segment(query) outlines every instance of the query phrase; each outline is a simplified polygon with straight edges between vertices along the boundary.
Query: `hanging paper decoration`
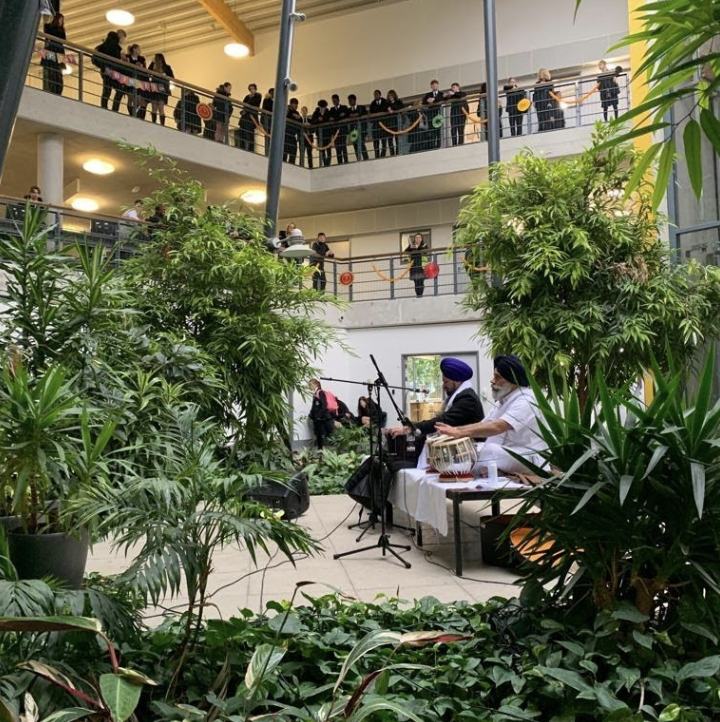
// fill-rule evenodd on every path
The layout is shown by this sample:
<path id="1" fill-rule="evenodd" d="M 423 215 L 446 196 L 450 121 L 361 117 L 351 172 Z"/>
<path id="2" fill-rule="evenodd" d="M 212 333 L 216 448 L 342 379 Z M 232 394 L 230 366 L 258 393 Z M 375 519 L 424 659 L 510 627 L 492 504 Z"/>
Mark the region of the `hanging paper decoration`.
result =
<path id="1" fill-rule="evenodd" d="M 68 65 L 77 65 L 77 57 L 78 56 L 54 52 L 41 47 L 35 47 L 35 54 L 42 59 L 50 60 L 51 62 L 64 63 Z"/>
<path id="2" fill-rule="evenodd" d="M 432 126 L 436 129 L 437 129 L 441 128 L 444 124 L 444 117 L 441 115 L 437 115 L 433 117 L 432 122 Z"/>
<path id="3" fill-rule="evenodd" d="M 567 99 L 551 91 L 550 96 L 557 102 L 561 102 L 567 105 L 578 105 L 582 103 L 586 100 L 592 95 L 599 90 L 599 86 L 597 83 L 592 89 L 579 98 Z"/>
<path id="4" fill-rule="evenodd" d="M 351 271 L 346 271 L 341 273 L 339 279 L 340 284 L 344 286 L 350 286 L 354 281 L 354 275 Z"/>
<path id="5" fill-rule="evenodd" d="M 307 133 L 303 134 L 307 144 L 313 149 L 319 151 L 323 151 L 334 147 L 337 138 L 339 134 L 339 130 L 333 134 L 330 140 L 326 145 L 322 146 L 317 145 L 313 144 L 312 140 Z"/>
<path id="6" fill-rule="evenodd" d="M 157 93 L 167 93 L 168 89 L 164 83 L 150 82 L 127 76 L 111 68 L 106 67 L 103 73 L 121 85 Z"/>
<path id="7" fill-rule="evenodd" d="M 213 113 L 211 106 L 209 104 L 201 102 L 197 104 L 196 109 L 197 114 L 202 120 L 206 121 L 212 119 Z"/>
<path id="8" fill-rule="evenodd" d="M 436 262 L 432 261 L 425 266 L 424 270 L 424 274 L 425 278 L 430 279 L 434 279 L 438 277 L 440 271 L 439 266 Z"/>
<path id="9" fill-rule="evenodd" d="M 404 271 L 399 275 L 394 277 L 390 277 L 385 274 L 378 269 L 374 263 L 372 266 L 373 271 L 382 279 L 391 283 L 394 283 L 405 278 L 409 274 L 414 262 L 413 260 L 410 260 L 407 265 Z"/>
<path id="10" fill-rule="evenodd" d="M 354 143 L 358 140 L 359 136 L 359 132 L 357 128 L 353 128 L 348 135 L 348 142 L 350 143 Z"/>
<path id="11" fill-rule="evenodd" d="M 382 122 L 378 120 L 378 125 L 386 132 L 394 136 L 403 135 L 411 132 L 414 128 L 418 126 L 424 117 L 424 114 L 420 113 L 418 117 L 410 126 L 403 130 L 393 130 L 389 128 Z"/>
<path id="12" fill-rule="evenodd" d="M 517 102 L 517 107 L 516 105 L 518 111 L 524 113 L 530 109 L 531 105 L 531 101 L 527 98 L 523 98 Z"/>

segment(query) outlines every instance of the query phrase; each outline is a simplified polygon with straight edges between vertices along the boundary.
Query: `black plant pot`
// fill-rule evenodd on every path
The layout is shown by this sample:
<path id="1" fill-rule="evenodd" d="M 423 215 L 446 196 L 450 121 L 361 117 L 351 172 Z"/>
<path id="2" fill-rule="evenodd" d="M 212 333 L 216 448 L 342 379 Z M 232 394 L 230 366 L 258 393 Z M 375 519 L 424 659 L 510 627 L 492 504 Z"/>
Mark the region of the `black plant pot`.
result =
<path id="1" fill-rule="evenodd" d="M 40 579 L 44 577 L 53 577 L 64 582 L 73 589 L 79 589 L 82 584 L 87 559 L 89 544 L 89 535 L 85 530 L 79 538 L 63 533 L 27 534 L 21 529 L 10 529 L 8 536 L 10 558 L 16 569 L 20 579 Z"/>
<path id="2" fill-rule="evenodd" d="M 10 532 L 10 530 L 17 527 L 21 525 L 21 521 L 19 516 L 0 516 L 0 527 L 5 531 L 6 535 Z"/>

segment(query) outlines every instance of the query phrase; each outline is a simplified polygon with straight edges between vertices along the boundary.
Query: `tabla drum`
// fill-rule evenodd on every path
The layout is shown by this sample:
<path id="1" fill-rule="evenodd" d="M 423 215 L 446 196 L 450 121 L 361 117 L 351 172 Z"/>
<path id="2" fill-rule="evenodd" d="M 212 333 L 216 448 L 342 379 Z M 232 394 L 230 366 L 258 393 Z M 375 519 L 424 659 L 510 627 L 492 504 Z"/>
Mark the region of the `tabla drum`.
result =
<path id="1" fill-rule="evenodd" d="M 445 435 L 441 435 L 434 437 L 428 437 L 426 442 L 428 446 L 428 459 L 433 469 L 440 473 L 440 481 L 453 481 L 466 479 L 472 477 L 472 470 L 477 458 L 477 454 L 474 441 L 470 437 L 455 438 Z"/>

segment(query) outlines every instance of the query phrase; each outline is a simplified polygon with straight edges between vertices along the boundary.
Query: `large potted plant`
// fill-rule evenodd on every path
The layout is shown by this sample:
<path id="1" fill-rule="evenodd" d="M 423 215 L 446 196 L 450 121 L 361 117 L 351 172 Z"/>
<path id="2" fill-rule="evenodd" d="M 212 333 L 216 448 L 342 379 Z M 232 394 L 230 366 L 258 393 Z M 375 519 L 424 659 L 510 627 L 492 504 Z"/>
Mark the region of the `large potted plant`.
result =
<path id="1" fill-rule="evenodd" d="M 25 367 L 4 368 L 0 388 L 0 457 L 5 478 L 12 481 L 7 486 L 12 490 L 11 511 L 17 521 L 7 528 L 10 556 L 20 578 L 38 578 L 53 576 L 76 588 L 81 585 L 87 556 L 89 536 L 87 527 L 79 527 L 65 508 L 82 486 L 108 473 L 103 454 L 115 428 L 114 420 L 107 420 L 99 426 L 89 421 L 89 416 L 73 388 L 73 381 L 61 367 L 52 365 L 37 378 L 32 378 Z"/>
<path id="2" fill-rule="evenodd" d="M 79 529 L 66 511 L 67 503 L 83 483 L 90 483 L 95 475 L 109 473 L 103 455 L 116 426 L 112 403 L 101 409 L 94 399 L 114 395 L 99 351 L 104 339 L 116 335 L 112 321 L 119 304 L 109 290 L 107 267 L 101 249 L 92 249 L 75 244 L 66 251 L 49 246 L 43 210 L 28 207 L 21 229 L 0 239 L 0 267 L 6 282 L 0 293 L 0 335 L 4 350 L 0 373 L 0 473 L 2 497 L 9 502 L 3 513 L 18 516 L 19 525 L 10 521 L 9 542 L 11 557 L 21 578 L 55 576 L 76 587 L 81 583 L 87 549 L 88 531 Z M 53 556 L 65 550 L 70 559 L 56 567 L 46 566 Z"/>

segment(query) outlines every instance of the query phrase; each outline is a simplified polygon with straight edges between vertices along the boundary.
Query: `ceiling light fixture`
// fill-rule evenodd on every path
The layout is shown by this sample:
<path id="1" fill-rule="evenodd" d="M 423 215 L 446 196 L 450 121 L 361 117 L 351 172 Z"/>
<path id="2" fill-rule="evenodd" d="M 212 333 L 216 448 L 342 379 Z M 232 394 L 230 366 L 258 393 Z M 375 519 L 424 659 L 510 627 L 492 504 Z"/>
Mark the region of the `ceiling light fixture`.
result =
<path id="1" fill-rule="evenodd" d="M 239 43 L 229 43 L 224 46 L 224 53 L 233 58 L 240 58 L 248 56 L 250 51 L 247 46 Z"/>
<path id="2" fill-rule="evenodd" d="M 86 212 L 93 212 L 98 210 L 99 206 L 98 202 L 89 198 L 79 197 L 74 199 L 71 203 L 71 207 L 77 211 Z"/>
<path id="3" fill-rule="evenodd" d="M 107 175 L 113 173 L 115 169 L 114 165 L 106 161 L 94 158 L 83 163 L 83 169 L 95 175 Z"/>
<path id="4" fill-rule="evenodd" d="M 123 27 L 131 25 L 135 22 L 135 18 L 133 14 L 127 11 L 119 9 L 111 9 L 106 14 L 107 21 L 111 24 Z"/>
<path id="5" fill-rule="evenodd" d="M 251 204 L 255 205 L 264 203 L 266 200 L 266 192 L 263 190 L 248 190 L 241 194 L 240 198 L 245 202 Z"/>

